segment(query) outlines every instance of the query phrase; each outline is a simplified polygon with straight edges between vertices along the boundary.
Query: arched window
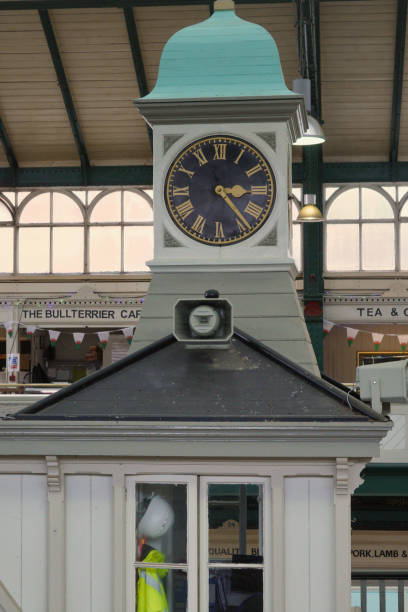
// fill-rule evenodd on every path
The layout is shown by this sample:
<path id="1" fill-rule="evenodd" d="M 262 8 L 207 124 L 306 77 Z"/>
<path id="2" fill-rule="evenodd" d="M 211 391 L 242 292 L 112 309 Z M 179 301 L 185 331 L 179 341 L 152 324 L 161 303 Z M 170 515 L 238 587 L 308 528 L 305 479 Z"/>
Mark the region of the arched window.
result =
<path id="1" fill-rule="evenodd" d="M 361 186 L 357 187 L 344 187 L 337 189 L 329 188 L 332 192 L 325 190 L 329 196 L 326 206 L 326 271 L 373 271 L 392 270 L 396 269 L 395 228 L 396 221 L 395 204 L 392 197 L 385 189 L 375 186 Z"/>
<path id="2" fill-rule="evenodd" d="M 119 190 L 99 193 L 90 205 L 89 238 L 89 272 L 116 272 L 147 271 L 146 261 L 153 257 L 153 223 L 152 200 L 146 193 L 136 190 Z"/>
<path id="3" fill-rule="evenodd" d="M 14 205 L 13 201 L 9 199 L 8 194 L 2 193 L 0 196 L 0 273 L 12 273 L 14 270 L 14 224 L 13 219 Z"/>
<path id="4" fill-rule="evenodd" d="M 84 271 L 84 215 L 83 206 L 76 196 L 69 192 L 55 191 L 35 192 L 28 195 L 21 203 L 18 210 L 18 273 L 80 273 Z"/>

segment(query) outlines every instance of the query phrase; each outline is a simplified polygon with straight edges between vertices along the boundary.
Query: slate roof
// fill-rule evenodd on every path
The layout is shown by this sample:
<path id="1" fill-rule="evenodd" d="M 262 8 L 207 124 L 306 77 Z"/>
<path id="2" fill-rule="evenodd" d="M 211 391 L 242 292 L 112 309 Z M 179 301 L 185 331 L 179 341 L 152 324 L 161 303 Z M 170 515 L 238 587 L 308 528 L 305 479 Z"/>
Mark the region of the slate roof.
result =
<path id="1" fill-rule="evenodd" d="M 235 330 L 229 349 L 188 349 L 170 335 L 59 391 L 16 413 L 8 418 L 38 420 L 42 419 L 77 420 L 113 420 L 218 421 L 222 420 L 245 421 L 387 421 L 386 417 L 381 416 L 340 385 L 334 385 L 315 376 L 239 330 Z"/>

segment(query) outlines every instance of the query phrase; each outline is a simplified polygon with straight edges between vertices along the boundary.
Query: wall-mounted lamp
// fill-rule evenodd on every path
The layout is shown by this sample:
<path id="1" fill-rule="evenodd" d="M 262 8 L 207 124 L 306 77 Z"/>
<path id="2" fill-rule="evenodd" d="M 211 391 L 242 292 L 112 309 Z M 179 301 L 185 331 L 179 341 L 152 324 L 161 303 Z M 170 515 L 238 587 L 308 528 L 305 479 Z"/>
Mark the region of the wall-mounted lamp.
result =
<path id="1" fill-rule="evenodd" d="M 310 222 L 322 222 L 323 218 L 322 214 L 320 210 L 316 205 L 316 196 L 313 194 L 305 194 L 303 200 L 303 205 L 300 211 L 296 220 L 303 223 Z"/>
<path id="2" fill-rule="evenodd" d="M 311 115 L 311 83 L 310 79 L 304 79 L 300 78 L 293 81 L 293 91 L 304 96 L 306 109 L 307 113 L 308 127 L 307 131 L 293 143 L 296 146 L 306 146 L 320 144 L 324 143 L 326 140 L 323 130 L 318 120 Z"/>

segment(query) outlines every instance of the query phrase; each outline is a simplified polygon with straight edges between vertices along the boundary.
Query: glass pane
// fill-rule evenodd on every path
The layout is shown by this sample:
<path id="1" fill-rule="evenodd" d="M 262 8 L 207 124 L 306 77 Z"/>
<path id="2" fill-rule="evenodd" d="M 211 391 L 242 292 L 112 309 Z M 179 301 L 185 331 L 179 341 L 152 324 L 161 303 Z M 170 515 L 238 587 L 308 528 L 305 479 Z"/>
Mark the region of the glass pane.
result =
<path id="1" fill-rule="evenodd" d="M 0 199 L 0 222 L 4 221 L 7 222 L 11 221 L 12 219 L 11 215 L 9 211 L 4 204 L 3 204 Z"/>
<path id="2" fill-rule="evenodd" d="M 121 199 L 121 194 L 119 190 L 106 195 L 96 204 L 91 216 L 91 222 L 120 222 L 121 218 L 121 207 L 120 203 Z"/>
<path id="3" fill-rule="evenodd" d="M 400 214 L 400 217 L 408 217 L 408 200 L 407 200 L 402 207 Z"/>
<path id="4" fill-rule="evenodd" d="M 391 270 L 395 268 L 394 254 L 395 250 L 394 237 L 394 226 L 392 223 L 374 224 L 363 224 L 362 229 L 362 270 Z"/>
<path id="5" fill-rule="evenodd" d="M 180 484 L 136 483 L 136 523 L 137 545 L 137 561 L 143 561 L 153 563 L 187 563 L 187 485 Z"/>
<path id="6" fill-rule="evenodd" d="M 292 221 L 296 221 L 297 218 L 299 213 L 300 207 L 297 206 L 296 202 L 292 200 L 291 203 L 291 215 Z"/>
<path id="7" fill-rule="evenodd" d="M 353 188 L 342 193 L 334 199 L 329 208 L 327 214 L 327 219 L 359 219 L 359 193 L 358 188 Z"/>
<path id="8" fill-rule="evenodd" d="M 2 191 L 1 193 L 6 197 L 13 206 L 14 208 L 16 197 L 16 192 L 14 192 Z"/>
<path id="9" fill-rule="evenodd" d="M 225 612 L 229 611 L 250 612 L 263 612 L 263 571 L 260 569 L 223 569 L 216 568 L 210 569 L 209 576 L 209 612 Z"/>
<path id="10" fill-rule="evenodd" d="M 99 190 L 97 191 L 89 190 L 87 192 L 87 201 L 88 207 L 91 203 L 92 205 L 93 200 L 102 192 Z"/>
<path id="11" fill-rule="evenodd" d="M 379 590 L 379 586 L 367 586 L 367 612 L 380 612 L 380 603 Z"/>
<path id="12" fill-rule="evenodd" d="M 49 273 L 49 267 L 50 232 L 50 228 L 19 228 L 19 273 Z"/>
<path id="13" fill-rule="evenodd" d="M 72 191 L 73 195 L 75 195 L 81 202 L 81 203 L 85 204 L 86 197 L 86 192 L 84 191 Z"/>
<path id="14" fill-rule="evenodd" d="M 326 187 L 325 190 L 325 200 L 329 199 L 339 188 L 337 186 L 335 187 Z"/>
<path id="15" fill-rule="evenodd" d="M 121 258 L 120 252 L 121 236 L 120 227 L 91 227 L 89 231 L 89 236 L 90 244 L 89 248 L 90 260 L 90 272 L 107 271 L 119 271 Z"/>
<path id="16" fill-rule="evenodd" d="M 0 228 L 0 272 L 5 273 L 9 273 L 13 272 L 13 228 Z"/>
<path id="17" fill-rule="evenodd" d="M 182 570 L 152 568 L 146 567 L 136 569 L 136 612 L 178 612 L 187 612 L 187 572 Z"/>
<path id="18" fill-rule="evenodd" d="M 293 224 L 292 228 L 293 234 L 292 243 L 293 257 L 295 261 L 298 271 L 302 270 L 302 263 L 301 240 L 301 228 L 300 224 Z"/>
<path id="19" fill-rule="evenodd" d="M 151 189 L 143 189 L 143 190 L 152 200 L 153 202 L 153 190 Z"/>
<path id="20" fill-rule="evenodd" d="M 53 272 L 64 273 L 83 272 L 84 266 L 84 231 L 82 228 L 58 227 L 53 229 Z"/>
<path id="21" fill-rule="evenodd" d="M 400 612 L 398 605 L 398 585 L 396 581 L 387 580 L 385 583 L 385 590 L 386 608 L 386 612 Z"/>
<path id="22" fill-rule="evenodd" d="M 60 193 L 53 193 L 53 223 L 62 223 L 64 222 L 73 223 L 83 222 L 83 217 L 79 207 L 72 199 L 65 195 Z"/>
<path id="23" fill-rule="evenodd" d="M 382 189 L 388 193 L 392 198 L 394 200 L 396 200 L 397 196 L 397 188 L 394 186 L 385 186 L 381 185 Z"/>
<path id="24" fill-rule="evenodd" d="M 130 222 L 147 221 L 153 221 L 153 213 L 151 205 L 140 194 L 129 191 L 124 191 L 124 221 Z"/>
<path id="25" fill-rule="evenodd" d="M 208 491 L 209 549 L 208 554 L 210 562 L 242 563 L 262 563 L 262 531 L 259 527 L 262 523 L 262 487 L 257 485 L 239 484 L 210 484 Z"/>
<path id="26" fill-rule="evenodd" d="M 26 191 L 28 192 L 22 191 L 21 191 L 17 193 L 17 203 L 19 204 L 32 192 Z"/>
<path id="27" fill-rule="evenodd" d="M 124 228 L 124 271 L 142 271 L 150 269 L 144 263 L 153 257 L 153 226 L 132 226 Z"/>
<path id="28" fill-rule="evenodd" d="M 361 607 L 361 593 L 360 586 L 358 581 L 356 581 L 352 583 L 351 592 L 351 606 L 354 607 Z"/>
<path id="29" fill-rule="evenodd" d="M 398 200 L 401 200 L 404 195 L 408 192 L 408 186 L 398 186 L 397 188 L 398 196 Z"/>
<path id="30" fill-rule="evenodd" d="M 366 188 L 362 188 L 362 219 L 391 219 L 394 217 L 392 209 L 390 204 L 383 195 L 372 189 Z"/>
<path id="31" fill-rule="evenodd" d="M 47 193 L 43 193 L 36 196 L 26 204 L 20 217 L 20 223 L 46 223 L 50 222 L 50 194 L 48 191 Z"/>
<path id="32" fill-rule="evenodd" d="M 333 225 L 327 224 L 326 243 L 326 267 L 329 271 L 334 270 L 338 271 L 359 270 L 359 233 L 357 224 L 339 224 Z"/>
<path id="33" fill-rule="evenodd" d="M 408 270 L 408 223 L 401 223 L 400 226 L 400 264 L 402 270 Z"/>
<path id="34" fill-rule="evenodd" d="M 302 202 L 302 188 L 300 187 L 292 187 L 292 194 L 296 197 L 299 202 Z"/>

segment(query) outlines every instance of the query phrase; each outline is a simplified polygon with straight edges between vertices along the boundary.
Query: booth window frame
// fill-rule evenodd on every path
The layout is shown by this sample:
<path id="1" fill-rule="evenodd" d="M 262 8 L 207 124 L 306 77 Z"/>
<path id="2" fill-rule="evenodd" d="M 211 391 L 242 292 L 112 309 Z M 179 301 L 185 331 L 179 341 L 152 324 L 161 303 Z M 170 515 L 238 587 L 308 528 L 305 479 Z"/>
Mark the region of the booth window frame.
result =
<path id="1" fill-rule="evenodd" d="M 187 564 L 162 564 L 170 569 L 185 569 L 187 573 L 187 612 L 209 612 L 209 570 L 213 567 L 230 568 L 232 563 L 210 563 L 208 557 L 209 539 L 208 516 L 208 485 L 213 484 L 257 484 L 263 487 L 263 564 L 233 564 L 235 569 L 256 568 L 263 569 L 263 610 L 267 610 L 266 602 L 272 602 L 272 495 L 270 478 L 250 476 L 204 476 L 172 474 L 160 475 L 127 476 L 126 482 L 126 612 L 134 612 L 136 603 L 135 570 L 146 565 L 142 562 L 136 562 L 136 503 L 135 488 L 138 483 L 173 484 L 185 484 L 187 488 Z"/>

